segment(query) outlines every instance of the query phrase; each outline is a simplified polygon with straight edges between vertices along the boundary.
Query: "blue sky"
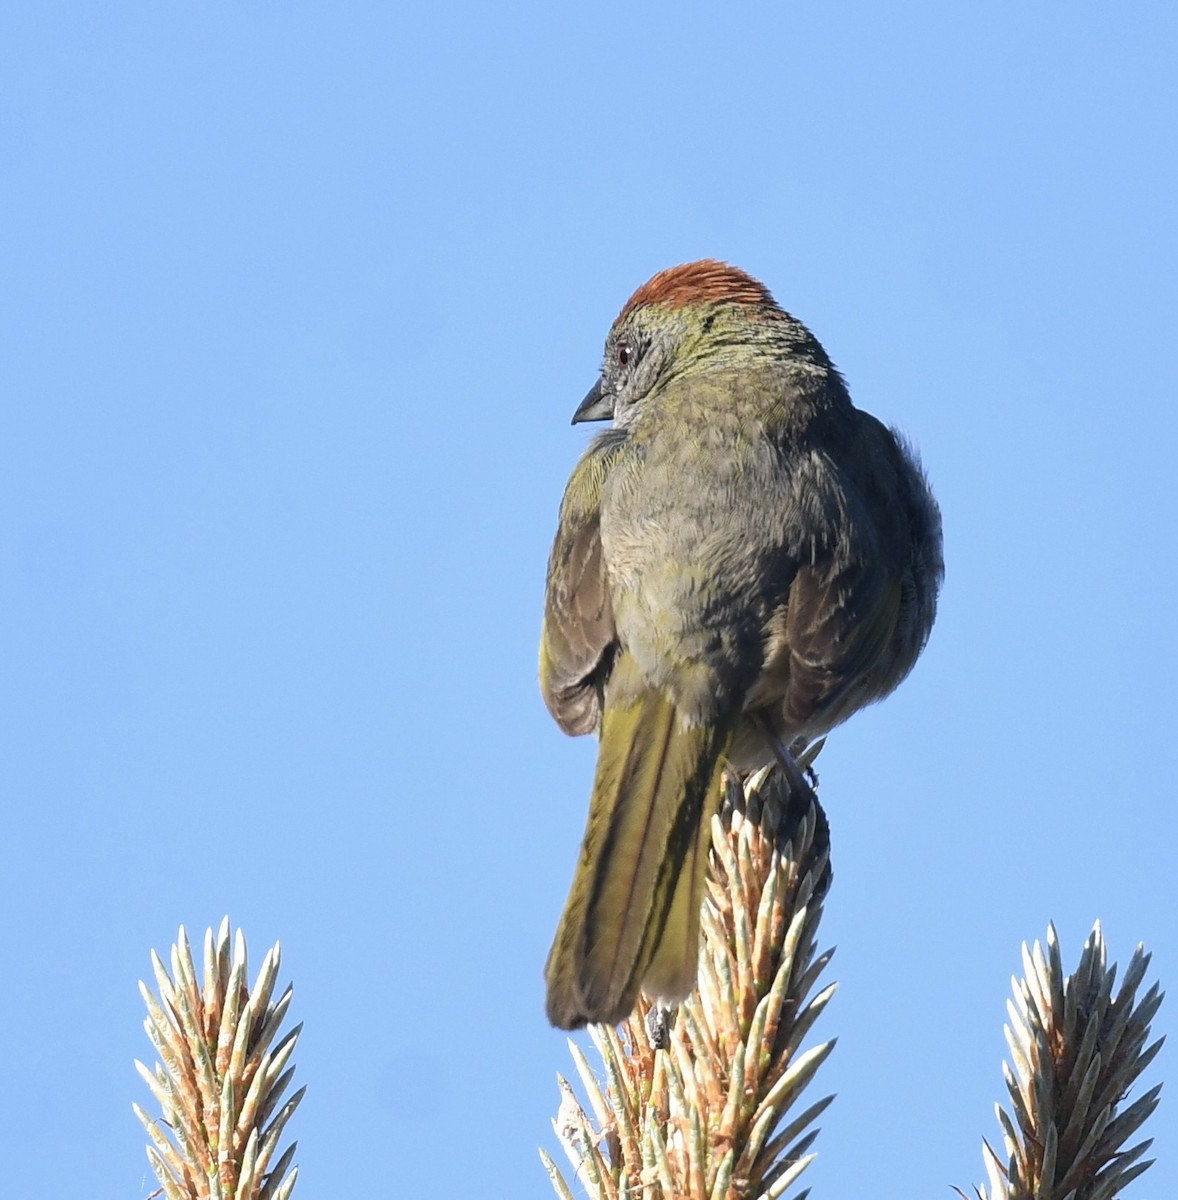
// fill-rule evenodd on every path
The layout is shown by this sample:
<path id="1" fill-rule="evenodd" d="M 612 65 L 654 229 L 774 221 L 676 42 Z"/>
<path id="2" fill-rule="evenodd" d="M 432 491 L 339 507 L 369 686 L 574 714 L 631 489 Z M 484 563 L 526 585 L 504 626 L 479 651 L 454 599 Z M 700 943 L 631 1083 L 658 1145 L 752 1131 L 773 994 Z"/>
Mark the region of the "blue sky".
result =
<path id="1" fill-rule="evenodd" d="M 819 1195 L 938 1195 L 982 1177 L 980 1137 L 996 1138 L 1004 1005 L 1021 944 L 1056 920 L 1069 964 L 1098 916 L 1120 962 L 1144 939 L 1163 984 L 1178 984 L 1174 508 L 1178 15 L 1172 5 L 984 4 L 592 5 L 52 4 L 8 6 L 0 17 L 0 707 L 0 962 L 0 1151 L 9 1195 L 145 1196 L 153 1190 L 130 1101 L 147 1099 L 130 1061 L 150 1057 L 135 984 L 183 923 L 196 935 L 227 912 L 260 954 L 278 938 L 305 1032 L 296 1063 L 309 1094 L 295 1120 L 304 1195 L 551 1194 L 537 1158 L 570 1056 L 543 1019 L 541 969 L 578 850 L 595 747 L 560 735 L 536 693 L 535 658 L 544 569 L 562 486 L 588 435 L 568 420 L 596 373 L 604 333 L 631 290 L 662 266 L 710 255 L 747 267 L 820 336 L 863 407 L 904 428 L 919 447 L 944 511 L 948 571 L 939 621 L 924 659 L 899 693 L 832 735 L 820 763 L 836 873 L 823 931 L 841 987 L 819 1030 L 841 1040 L 814 1089 L 836 1090 L 807 1180 Z M 1152 1123 L 1160 1160 L 1133 1195 L 1178 1192 L 1172 1094 Z M 1175 1058 L 1165 1050 L 1145 1081 L 1164 1079 Z"/>

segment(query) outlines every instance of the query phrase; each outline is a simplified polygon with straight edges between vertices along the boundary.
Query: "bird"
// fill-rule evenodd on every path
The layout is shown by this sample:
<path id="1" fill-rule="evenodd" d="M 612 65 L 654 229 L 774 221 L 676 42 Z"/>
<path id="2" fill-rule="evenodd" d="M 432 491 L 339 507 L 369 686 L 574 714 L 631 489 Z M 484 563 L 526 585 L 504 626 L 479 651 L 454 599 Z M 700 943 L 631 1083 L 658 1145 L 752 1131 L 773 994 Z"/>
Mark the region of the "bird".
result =
<path id="1" fill-rule="evenodd" d="M 911 670 L 931 634 L 944 569 L 940 512 L 918 458 L 904 437 L 852 403 L 846 383 L 814 334 L 778 304 L 767 287 L 740 268 L 709 258 L 661 270 L 633 293 L 608 331 L 600 376 L 573 414 L 572 423 L 609 421 L 581 456 L 565 488 L 547 570 L 539 665 L 541 693 L 556 723 L 569 735 L 598 734 L 599 746 L 584 840 L 545 970 L 547 1019 L 559 1029 L 621 1022 L 634 1010 L 640 992 L 662 1005 L 676 1005 L 695 987 L 711 816 L 718 811 L 724 769 L 746 771 L 781 760 L 784 747 L 820 736 L 893 690 Z"/>

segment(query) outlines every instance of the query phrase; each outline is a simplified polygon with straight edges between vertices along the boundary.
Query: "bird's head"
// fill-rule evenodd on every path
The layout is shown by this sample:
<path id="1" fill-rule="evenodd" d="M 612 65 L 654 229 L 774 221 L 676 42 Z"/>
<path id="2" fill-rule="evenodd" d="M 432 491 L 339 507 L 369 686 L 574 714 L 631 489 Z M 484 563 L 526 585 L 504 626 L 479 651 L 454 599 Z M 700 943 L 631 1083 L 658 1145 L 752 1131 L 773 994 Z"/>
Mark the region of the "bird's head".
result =
<path id="1" fill-rule="evenodd" d="M 755 369 L 760 361 L 780 363 L 784 357 L 816 358 L 825 369 L 831 365 L 817 342 L 802 325 L 779 307 L 767 287 L 740 269 L 715 260 L 707 259 L 665 269 L 641 286 L 628 300 L 607 335 L 601 376 L 573 415 L 573 423 L 613 419 L 616 425 L 628 425 L 641 407 L 641 401 L 670 378 L 688 371 Z"/>

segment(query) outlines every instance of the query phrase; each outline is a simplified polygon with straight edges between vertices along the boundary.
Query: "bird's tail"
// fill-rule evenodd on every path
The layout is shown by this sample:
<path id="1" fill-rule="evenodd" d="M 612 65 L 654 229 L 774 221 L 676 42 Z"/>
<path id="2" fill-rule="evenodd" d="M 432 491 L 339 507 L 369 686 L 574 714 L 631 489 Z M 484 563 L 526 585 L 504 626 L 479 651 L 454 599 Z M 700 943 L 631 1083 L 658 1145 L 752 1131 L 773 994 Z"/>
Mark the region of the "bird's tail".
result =
<path id="1" fill-rule="evenodd" d="M 577 1028 L 589 1022 L 618 1023 L 633 1011 L 640 990 L 669 1003 L 683 999 L 692 989 L 696 980 L 700 918 L 712 816 L 719 806 L 722 760 L 732 742 L 732 726 L 685 725 L 668 696 L 651 689 L 627 706 L 605 707 L 597 768 L 586 832 L 574 880 L 546 967 L 548 1017 L 559 1028 Z"/>

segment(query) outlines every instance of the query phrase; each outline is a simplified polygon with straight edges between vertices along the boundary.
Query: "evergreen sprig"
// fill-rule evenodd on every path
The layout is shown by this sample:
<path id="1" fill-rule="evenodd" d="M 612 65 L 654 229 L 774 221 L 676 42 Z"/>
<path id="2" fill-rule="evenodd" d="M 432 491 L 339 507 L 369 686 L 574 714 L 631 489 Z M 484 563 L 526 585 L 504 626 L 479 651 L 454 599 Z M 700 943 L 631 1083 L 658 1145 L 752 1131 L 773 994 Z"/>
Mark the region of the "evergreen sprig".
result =
<path id="1" fill-rule="evenodd" d="M 589 1031 L 603 1066 L 600 1081 L 577 1043 L 569 1041 L 589 1111 L 561 1077 L 562 1103 L 553 1127 L 580 1184 L 594 1200 L 733 1200 L 739 1196 L 775 1200 L 786 1192 L 813 1158 L 814 1122 L 833 1096 L 802 1106 L 802 1093 L 835 1045 L 831 1040 L 804 1050 L 802 1043 L 835 991 L 834 983 L 814 991 L 831 954 L 817 952 L 815 937 L 830 879 L 828 826 L 814 793 L 808 788 L 791 791 L 777 771 L 764 770 L 743 782 L 728 778 L 722 812 L 714 819 L 697 990 L 671 1015 L 642 1000 L 636 1013 L 619 1027 L 593 1026 Z M 540 1151 L 558 1197 L 572 1200 L 570 1187 L 550 1157 Z"/>
<path id="2" fill-rule="evenodd" d="M 278 943 L 265 956 L 252 989 L 248 989 L 245 937 L 237 930 L 230 953 L 229 920 L 225 917 L 215 938 L 211 928 L 205 934 L 203 981 L 198 978 L 184 927 L 170 954 L 171 974 L 155 951 L 151 952 L 158 997 L 141 981 L 139 987 L 149 1014 L 144 1025 L 160 1059 L 153 1071 L 137 1060 L 135 1065 L 162 1109 L 162 1121 L 153 1120 L 137 1103 L 132 1107 L 152 1140 L 146 1152 L 167 1200 L 289 1200 L 299 1171 L 292 1167 L 297 1142 L 276 1156 L 283 1129 L 306 1091 L 301 1088 L 279 1106 L 295 1070 L 289 1063 L 302 1025 L 275 1040 L 293 996 L 290 986 L 275 1000 L 271 999 L 281 959 Z"/>
<path id="3" fill-rule="evenodd" d="M 978 1200 L 1113 1200 L 1154 1161 L 1142 1159 L 1153 1139 L 1123 1148 L 1157 1106 L 1161 1084 L 1152 1087 L 1125 1107 L 1129 1090 L 1158 1053 L 1164 1038 L 1149 1044 L 1150 1026 L 1164 996 L 1155 982 L 1138 1001 L 1137 995 L 1151 958 L 1139 945 L 1114 996 L 1117 966 L 1110 967 L 1099 922 L 1086 940 L 1078 968 L 1065 977 L 1055 927 L 1049 925 L 1045 946 L 1023 947 L 1024 979 L 1013 981 L 1013 1000 L 1008 1002 L 1009 1023 L 1005 1029 L 1013 1066 L 1003 1064 L 1011 1110 L 996 1105 L 1006 1156 L 1004 1160 L 986 1140 L 982 1147 L 990 1186 L 974 1189 Z"/>

